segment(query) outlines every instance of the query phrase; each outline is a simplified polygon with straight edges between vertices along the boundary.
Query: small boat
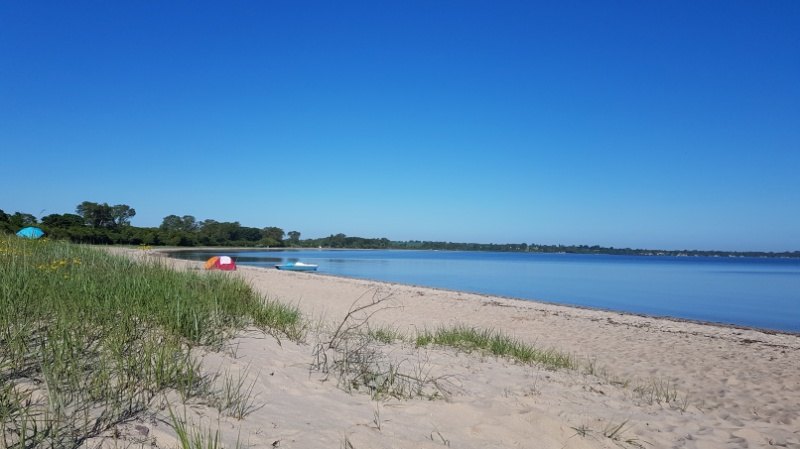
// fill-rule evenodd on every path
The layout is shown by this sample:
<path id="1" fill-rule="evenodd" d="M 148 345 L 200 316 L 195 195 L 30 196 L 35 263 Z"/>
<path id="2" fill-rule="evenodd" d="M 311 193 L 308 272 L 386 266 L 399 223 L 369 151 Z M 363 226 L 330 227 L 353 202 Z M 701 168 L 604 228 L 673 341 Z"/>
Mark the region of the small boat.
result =
<path id="1" fill-rule="evenodd" d="M 301 262 L 288 262 L 281 265 L 276 265 L 275 268 L 280 270 L 295 271 L 316 271 L 319 265 L 313 264 L 308 264 Z"/>

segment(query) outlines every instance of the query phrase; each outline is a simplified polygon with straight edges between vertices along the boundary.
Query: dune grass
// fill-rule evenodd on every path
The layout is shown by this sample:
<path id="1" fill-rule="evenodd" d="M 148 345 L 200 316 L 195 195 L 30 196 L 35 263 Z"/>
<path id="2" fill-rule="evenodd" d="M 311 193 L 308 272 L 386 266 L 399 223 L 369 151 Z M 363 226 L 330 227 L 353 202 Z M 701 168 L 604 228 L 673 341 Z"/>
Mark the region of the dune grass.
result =
<path id="1" fill-rule="evenodd" d="M 385 344 L 391 344 L 397 341 L 402 341 L 406 339 L 404 335 L 400 331 L 393 327 L 387 326 L 380 327 L 370 327 L 367 331 L 367 336 L 377 342 Z"/>
<path id="2" fill-rule="evenodd" d="M 577 366 L 572 356 L 553 350 L 544 350 L 540 349 L 497 331 L 486 329 L 478 329 L 462 325 L 445 328 L 440 328 L 434 331 L 424 331 L 417 334 L 416 343 L 417 347 L 436 345 L 452 347 L 470 351 L 475 350 L 485 351 L 495 356 L 506 357 L 519 362 L 529 364 L 537 363 L 549 368 L 566 368 L 573 369 Z"/>
<path id="3" fill-rule="evenodd" d="M 201 425 L 188 422 L 185 411 L 183 416 L 177 416 L 170 406 L 168 409 L 170 418 L 171 425 L 175 430 L 179 444 L 179 449 L 225 449 L 219 429 L 213 431 L 209 428 L 205 428 Z M 239 449 L 244 447 L 238 439 L 234 448 Z"/>
<path id="4" fill-rule="evenodd" d="M 251 325 L 296 338 L 301 334 L 301 317 L 297 309 L 262 298 L 241 280 L 227 275 L 175 271 L 155 262 L 136 262 L 95 249 L 56 241 L 18 239 L 14 236 L 0 236 L 0 407 L 0 446 L 12 448 L 47 447 L 78 447 L 86 440 L 146 410 L 155 396 L 168 390 L 175 390 L 185 399 L 210 393 L 210 380 L 201 377 L 199 363 L 190 353 L 191 348 L 199 345 L 217 348 L 237 331 Z"/>

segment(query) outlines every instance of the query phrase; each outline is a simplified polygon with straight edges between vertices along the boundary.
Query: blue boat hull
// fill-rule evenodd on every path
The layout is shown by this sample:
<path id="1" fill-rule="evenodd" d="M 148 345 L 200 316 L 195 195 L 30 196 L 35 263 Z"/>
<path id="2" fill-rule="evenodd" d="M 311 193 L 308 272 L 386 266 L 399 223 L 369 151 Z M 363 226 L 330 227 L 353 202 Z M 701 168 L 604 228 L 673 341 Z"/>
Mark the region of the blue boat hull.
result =
<path id="1" fill-rule="evenodd" d="M 317 265 L 303 265 L 299 266 L 295 265 L 291 265 L 285 264 L 287 265 L 276 265 L 275 268 L 280 270 L 289 271 L 316 271 L 318 267 Z"/>

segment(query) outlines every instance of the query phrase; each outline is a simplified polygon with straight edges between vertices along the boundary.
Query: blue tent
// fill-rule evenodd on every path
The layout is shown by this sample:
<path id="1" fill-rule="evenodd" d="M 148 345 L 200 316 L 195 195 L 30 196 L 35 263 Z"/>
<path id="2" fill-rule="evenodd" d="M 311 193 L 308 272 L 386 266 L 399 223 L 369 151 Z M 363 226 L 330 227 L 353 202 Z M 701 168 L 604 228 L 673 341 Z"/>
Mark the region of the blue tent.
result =
<path id="1" fill-rule="evenodd" d="M 43 236 L 44 232 L 40 228 L 36 227 L 25 227 L 16 233 L 17 236 L 32 239 L 37 239 Z"/>

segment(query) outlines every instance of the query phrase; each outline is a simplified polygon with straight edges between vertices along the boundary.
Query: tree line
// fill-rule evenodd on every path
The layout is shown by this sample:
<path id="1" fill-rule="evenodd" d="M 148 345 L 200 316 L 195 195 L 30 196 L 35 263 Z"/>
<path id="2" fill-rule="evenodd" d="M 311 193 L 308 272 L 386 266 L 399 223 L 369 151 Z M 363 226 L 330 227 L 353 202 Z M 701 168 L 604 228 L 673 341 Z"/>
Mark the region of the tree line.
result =
<path id="1" fill-rule="evenodd" d="M 308 247 L 371 249 L 430 250 L 454 251 L 526 252 L 561 254 L 595 254 L 641 256 L 742 257 L 773 257 L 800 258 L 800 251 L 772 252 L 760 252 L 756 251 L 740 252 L 709 250 L 662 250 L 621 248 L 581 245 L 556 245 L 517 243 L 500 244 L 488 243 L 466 243 L 435 241 L 390 241 L 384 238 L 380 239 L 371 239 L 356 237 L 348 237 L 343 234 L 337 234 L 325 238 L 299 241 L 299 246 Z"/>
<path id="2" fill-rule="evenodd" d="M 292 231 L 287 234 L 280 228 L 271 226 L 262 228 L 244 227 L 238 222 L 221 222 L 211 219 L 200 221 L 190 215 L 179 216 L 171 215 L 164 217 L 159 227 L 137 227 L 130 224 L 130 220 L 136 215 L 136 210 L 125 204 L 115 205 L 85 201 L 76 206 L 75 213 L 53 214 L 44 216 L 39 220 L 31 214 L 19 212 L 9 215 L 0 208 L 0 232 L 13 233 L 26 226 L 36 226 L 42 229 L 49 238 L 69 240 L 76 243 L 141 245 L 160 246 L 232 246 L 255 247 L 282 247 L 290 245 L 297 245 L 300 239 L 300 232 Z"/>
<path id="3" fill-rule="evenodd" d="M 41 228 L 49 238 L 69 240 L 76 243 L 144 245 L 157 246 L 207 246 L 327 248 L 431 250 L 470 251 L 520 252 L 656 256 L 763 257 L 779 257 L 800 258 L 800 251 L 770 252 L 743 252 L 692 250 L 662 250 L 621 248 L 581 245 L 555 245 L 519 243 L 497 244 L 444 242 L 440 241 L 391 241 L 386 238 L 367 238 L 348 236 L 341 233 L 322 238 L 301 240 L 301 233 L 297 231 L 284 232 L 281 228 L 273 226 L 259 228 L 243 226 L 238 222 L 220 222 L 212 219 L 198 220 L 192 215 L 167 215 L 159 227 L 134 227 L 129 222 L 136 214 L 136 210 L 125 204 L 115 205 L 85 201 L 76 206 L 75 213 L 45 215 L 39 220 L 31 214 L 18 212 L 9 215 L 0 208 L 0 232 L 13 233 L 27 226 L 36 226 Z"/>

